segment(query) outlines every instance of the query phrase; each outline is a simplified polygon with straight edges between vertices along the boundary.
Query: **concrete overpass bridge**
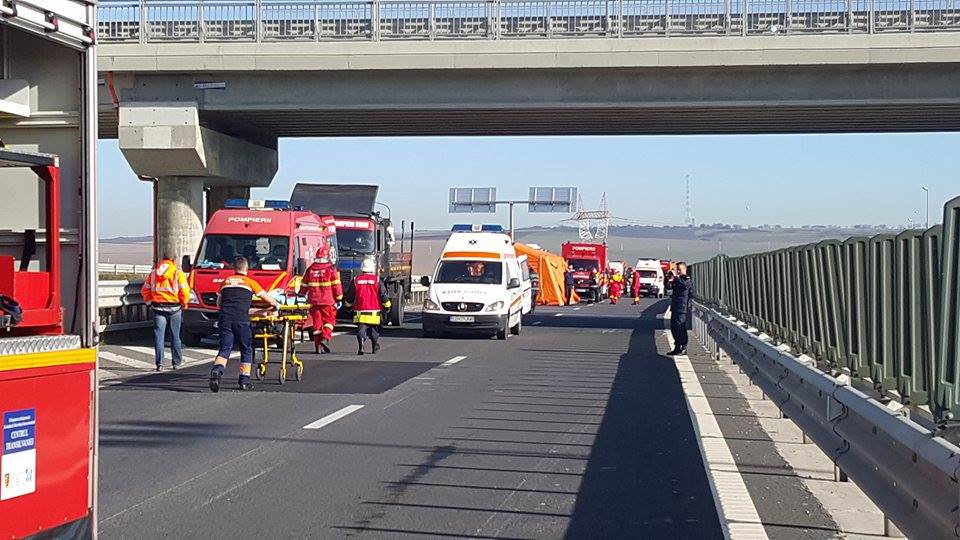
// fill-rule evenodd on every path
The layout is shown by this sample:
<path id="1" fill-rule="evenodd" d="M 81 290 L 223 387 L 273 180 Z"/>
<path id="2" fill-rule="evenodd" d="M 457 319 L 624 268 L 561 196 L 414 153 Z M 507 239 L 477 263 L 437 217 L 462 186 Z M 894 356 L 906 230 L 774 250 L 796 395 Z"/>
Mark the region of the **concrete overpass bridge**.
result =
<path id="1" fill-rule="evenodd" d="M 100 137 L 115 137 L 137 173 L 158 178 L 160 200 L 158 222 L 163 245 L 180 254 L 194 251 L 203 225 L 203 189 L 213 200 L 244 194 L 248 186 L 268 186 L 276 170 L 278 137 L 323 136 L 770 133 L 949 131 L 960 127 L 960 7 L 949 3 L 857 1 L 826 3 L 693 2 L 614 0 L 559 0 L 512 2 L 232 2 L 100 3 Z M 165 208 L 177 209 L 177 216 L 164 217 Z"/>

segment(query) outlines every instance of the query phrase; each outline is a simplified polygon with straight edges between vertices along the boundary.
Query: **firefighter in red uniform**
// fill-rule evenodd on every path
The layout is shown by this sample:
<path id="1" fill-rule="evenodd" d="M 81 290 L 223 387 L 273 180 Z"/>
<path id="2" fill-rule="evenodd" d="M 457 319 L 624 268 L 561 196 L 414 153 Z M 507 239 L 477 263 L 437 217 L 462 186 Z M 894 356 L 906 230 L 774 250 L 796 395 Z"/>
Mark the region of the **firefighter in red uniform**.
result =
<path id="1" fill-rule="evenodd" d="M 303 280 L 307 288 L 306 295 L 307 301 L 311 306 L 309 312 L 315 346 L 315 350 L 318 354 L 331 352 L 328 344 L 331 339 L 336 320 L 337 311 L 343 296 L 343 292 L 339 274 L 335 266 L 331 263 L 329 255 L 329 244 L 317 249 L 315 262 L 309 267 Z"/>
<path id="2" fill-rule="evenodd" d="M 379 326 L 381 322 L 381 310 L 390 308 L 392 304 L 388 297 L 386 289 L 376 273 L 376 265 L 373 259 L 366 258 L 361 265 L 361 273 L 354 278 L 353 282 L 347 292 L 345 300 L 346 304 L 354 309 L 354 321 L 358 326 L 357 334 L 358 344 L 358 355 L 364 355 L 363 346 L 368 334 L 372 344 L 372 353 L 376 354 L 380 350 L 379 339 Z"/>
<path id="3" fill-rule="evenodd" d="M 610 303 L 616 305 L 623 292 L 624 286 L 623 277 L 619 270 L 616 270 L 610 281 L 609 287 Z"/>
<path id="4" fill-rule="evenodd" d="M 634 270 L 632 280 L 632 287 L 633 305 L 638 305 L 640 302 L 640 270 Z"/>

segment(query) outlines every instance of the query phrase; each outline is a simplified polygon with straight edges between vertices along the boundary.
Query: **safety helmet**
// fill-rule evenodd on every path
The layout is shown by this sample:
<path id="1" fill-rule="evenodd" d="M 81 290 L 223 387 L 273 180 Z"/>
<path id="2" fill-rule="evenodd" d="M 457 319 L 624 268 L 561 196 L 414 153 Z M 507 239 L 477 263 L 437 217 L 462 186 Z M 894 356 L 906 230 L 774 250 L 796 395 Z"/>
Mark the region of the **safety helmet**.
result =
<path id="1" fill-rule="evenodd" d="M 329 247 L 325 244 L 317 249 L 315 256 L 316 260 L 323 263 L 329 262 Z"/>
<path id="2" fill-rule="evenodd" d="M 375 261 L 371 258 L 364 258 L 361 264 L 360 269 L 362 273 L 376 273 L 376 266 Z"/>

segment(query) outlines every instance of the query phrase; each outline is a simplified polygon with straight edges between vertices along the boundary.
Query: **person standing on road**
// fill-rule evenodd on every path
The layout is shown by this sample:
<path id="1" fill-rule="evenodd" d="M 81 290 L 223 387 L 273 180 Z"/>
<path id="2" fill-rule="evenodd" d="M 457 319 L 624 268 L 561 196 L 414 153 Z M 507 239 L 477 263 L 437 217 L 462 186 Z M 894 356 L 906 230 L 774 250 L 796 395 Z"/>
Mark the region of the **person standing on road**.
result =
<path id="1" fill-rule="evenodd" d="M 327 244 L 317 250 L 314 263 L 309 267 L 303 281 L 307 287 L 306 298 L 311 307 L 309 311 L 316 353 L 321 354 L 331 353 L 328 343 L 332 340 L 337 315 L 343 296 L 343 291 L 339 273 L 330 260 L 329 245 Z"/>
<path id="2" fill-rule="evenodd" d="M 386 288 L 377 275 L 375 260 L 366 257 L 361 264 L 361 273 L 355 277 L 344 299 L 346 305 L 354 310 L 354 321 L 357 325 L 358 355 L 364 355 L 364 343 L 368 336 L 372 344 L 372 353 L 376 354 L 380 349 L 379 338 L 379 327 L 381 323 L 381 311 L 391 308 L 392 304 L 388 297 Z"/>
<path id="3" fill-rule="evenodd" d="M 564 298 L 567 305 L 573 305 L 574 280 L 573 273 L 572 269 L 568 268 L 564 273 L 565 298 Z"/>
<path id="4" fill-rule="evenodd" d="M 690 305 L 693 286 L 692 280 L 687 274 L 687 264 L 681 261 L 677 266 L 677 274 L 673 281 L 673 293 L 671 299 L 671 332 L 675 344 L 673 350 L 666 354 L 673 356 L 686 354 L 688 340 L 687 325 L 690 312 Z"/>
<path id="5" fill-rule="evenodd" d="M 236 257 L 234 264 L 234 275 L 225 279 L 219 291 L 219 316 L 217 325 L 219 332 L 219 350 L 209 377 L 209 387 L 214 392 L 219 392 L 222 377 L 235 341 L 240 349 L 240 362 L 239 389 L 245 391 L 254 388 L 250 380 L 253 356 L 252 331 L 250 321 L 250 312 L 254 295 L 270 304 L 273 309 L 279 309 L 280 303 L 273 298 L 255 281 L 247 276 L 249 261 L 244 257 Z"/>
<path id="6" fill-rule="evenodd" d="M 173 370 L 177 369 L 182 364 L 182 347 L 180 333 L 182 318 L 182 311 L 188 308 L 190 291 L 186 276 L 177 266 L 169 252 L 165 252 L 162 259 L 147 277 L 141 289 L 141 294 L 145 303 L 151 310 L 153 321 L 156 371 L 160 371 L 164 360 L 166 331 L 169 327 L 171 338 L 172 360 Z"/>
<path id="7" fill-rule="evenodd" d="M 616 270 L 610 280 L 609 289 L 610 303 L 616 305 L 622 293 L 624 286 L 623 277 L 619 270 Z"/>

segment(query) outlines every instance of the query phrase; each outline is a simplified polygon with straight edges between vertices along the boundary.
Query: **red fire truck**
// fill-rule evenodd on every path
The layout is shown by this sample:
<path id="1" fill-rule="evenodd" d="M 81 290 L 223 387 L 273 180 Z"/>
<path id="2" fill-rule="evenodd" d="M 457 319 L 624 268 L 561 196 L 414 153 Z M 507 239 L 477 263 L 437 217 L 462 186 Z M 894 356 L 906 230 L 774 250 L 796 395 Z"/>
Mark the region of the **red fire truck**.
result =
<path id="1" fill-rule="evenodd" d="M 609 263 L 606 243 L 582 243 L 564 242 L 561 247 L 561 254 L 571 268 L 573 272 L 575 290 L 581 298 L 585 298 L 589 302 L 599 302 L 608 296 L 608 285 Z"/>
<path id="2" fill-rule="evenodd" d="M 193 262 L 186 256 L 182 266 L 189 274 L 191 290 L 190 308 L 184 312 L 183 340 L 188 343 L 198 343 L 202 337 L 214 333 L 218 310 L 217 303 L 218 291 L 224 279 L 233 273 L 232 264 L 236 257 L 243 256 L 250 262 L 249 276 L 269 291 L 289 291 L 297 286 L 296 276 L 302 276 L 320 246 L 328 245 L 334 264 L 338 255 L 335 222 L 331 216 L 322 217 L 292 206 L 286 201 L 264 201 L 233 199 L 226 202 L 225 208 L 215 212 L 208 222 L 199 248 Z"/>
<path id="3" fill-rule="evenodd" d="M 65 0 L 51 3 L 18 2 L 12 8 L 2 7 L 0 58 L 6 90 L 0 97 L 0 244 L 0 500 L 0 538 L 86 538 L 96 534 L 97 371 L 96 367 L 97 303 L 95 191 L 97 74 L 94 46 L 96 4 L 79 0 Z M 70 121 L 52 121 L 48 111 L 57 111 Z"/>

